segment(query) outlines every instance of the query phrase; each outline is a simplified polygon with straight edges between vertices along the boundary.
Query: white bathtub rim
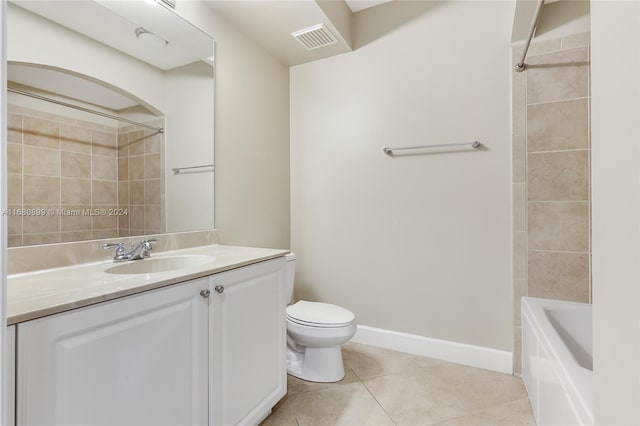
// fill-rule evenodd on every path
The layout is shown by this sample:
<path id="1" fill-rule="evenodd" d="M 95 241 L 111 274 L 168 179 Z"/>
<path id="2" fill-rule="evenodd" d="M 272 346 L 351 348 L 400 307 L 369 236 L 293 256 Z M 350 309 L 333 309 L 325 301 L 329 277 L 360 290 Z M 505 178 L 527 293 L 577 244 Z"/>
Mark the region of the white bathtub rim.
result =
<path id="1" fill-rule="evenodd" d="M 544 311 L 544 307 L 566 307 L 570 306 L 583 309 L 592 307 L 585 303 L 528 297 L 522 297 L 522 311 L 538 330 L 543 330 L 542 334 L 534 330 L 534 331 L 546 352 L 558 360 L 559 374 L 565 388 L 579 404 L 578 414 L 582 417 L 586 416 L 585 423 L 592 424 L 594 420 L 593 411 L 593 376 L 592 372 L 579 365 L 548 319 Z"/>

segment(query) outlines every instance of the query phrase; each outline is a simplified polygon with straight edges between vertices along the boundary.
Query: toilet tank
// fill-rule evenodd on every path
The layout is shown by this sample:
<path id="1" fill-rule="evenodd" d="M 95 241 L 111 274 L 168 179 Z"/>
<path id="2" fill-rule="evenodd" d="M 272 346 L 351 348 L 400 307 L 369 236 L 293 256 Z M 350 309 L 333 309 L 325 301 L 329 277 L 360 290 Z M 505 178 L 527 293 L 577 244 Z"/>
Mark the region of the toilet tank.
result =
<path id="1" fill-rule="evenodd" d="M 285 304 L 289 304 L 293 295 L 293 291 L 295 278 L 295 263 L 296 257 L 294 253 L 289 254 L 285 255 L 286 264 L 285 279 L 285 289 L 284 294 L 285 300 Z"/>

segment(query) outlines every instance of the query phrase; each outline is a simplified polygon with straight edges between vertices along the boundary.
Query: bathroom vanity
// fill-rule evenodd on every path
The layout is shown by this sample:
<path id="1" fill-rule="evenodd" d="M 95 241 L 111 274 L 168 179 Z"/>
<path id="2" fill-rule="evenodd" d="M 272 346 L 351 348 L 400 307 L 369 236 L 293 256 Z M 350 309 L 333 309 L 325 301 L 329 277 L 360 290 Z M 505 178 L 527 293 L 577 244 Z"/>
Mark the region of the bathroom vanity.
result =
<path id="1" fill-rule="evenodd" d="M 67 424 L 215 425 L 258 424 L 286 392 L 286 341 L 284 284 L 286 251 L 214 245 L 164 253 L 137 262 L 143 272 L 150 259 L 161 265 L 172 264 L 181 268 L 155 272 L 123 273 L 118 264 L 103 262 L 10 276 L 8 280 L 8 323 L 16 335 L 15 422 L 20 425 Z"/>

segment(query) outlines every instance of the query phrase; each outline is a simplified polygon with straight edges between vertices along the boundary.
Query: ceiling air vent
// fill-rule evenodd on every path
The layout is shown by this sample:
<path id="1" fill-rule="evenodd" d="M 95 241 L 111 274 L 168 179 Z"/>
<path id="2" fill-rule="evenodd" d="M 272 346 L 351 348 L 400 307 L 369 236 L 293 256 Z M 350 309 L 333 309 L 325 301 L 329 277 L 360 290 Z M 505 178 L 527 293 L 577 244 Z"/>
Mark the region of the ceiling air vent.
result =
<path id="1" fill-rule="evenodd" d="M 333 35 L 323 24 L 318 24 L 292 33 L 291 35 L 307 49 L 312 50 L 333 44 L 337 42 L 336 38 Z"/>

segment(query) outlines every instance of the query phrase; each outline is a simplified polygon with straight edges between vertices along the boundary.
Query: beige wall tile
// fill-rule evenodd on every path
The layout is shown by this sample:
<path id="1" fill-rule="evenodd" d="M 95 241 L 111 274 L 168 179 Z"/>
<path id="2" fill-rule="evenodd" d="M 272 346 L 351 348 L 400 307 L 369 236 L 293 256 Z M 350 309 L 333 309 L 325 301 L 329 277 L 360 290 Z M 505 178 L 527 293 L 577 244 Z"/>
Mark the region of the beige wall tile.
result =
<path id="1" fill-rule="evenodd" d="M 562 44 L 562 49 L 565 50 L 581 47 L 585 47 L 590 45 L 591 41 L 591 36 L 589 31 L 584 33 L 574 34 L 562 38 L 561 42 Z"/>
<path id="2" fill-rule="evenodd" d="M 22 238 L 22 245 L 32 245 L 51 244 L 60 242 L 60 233 L 56 232 L 56 233 L 31 234 L 24 234 Z"/>
<path id="3" fill-rule="evenodd" d="M 589 252 L 589 202 L 548 202 L 544 203 L 530 202 L 528 208 L 529 227 L 528 244 L 529 250 L 545 250 Z"/>
<path id="4" fill-rule="evenodd" d="M 130 204 L 143 205 L 144 203 L 144 180 L 134 180 L 129 182 L 129 194 Z"/>
<path id="5" fill-rule="evenodd" d="M 39 205 L 26 205 L 23 207 L 27 210 L 44 210 L 48 213 L 41 215 L 27 215 L 23 216 L 23 234 L 56 233 L 60 231 L 59 224 L 59 217 L 53 212 L 49 212 L 51 206 Z"/>
<path id="6" fill-rule="evenodd" d="M 8 235 L 7 240 L 8 247 L 18 247 L 23 245 L 22 236 L 23 235 Z"/>
<path id="7" fill-rule="evenodd" d="M 84 231 L 60 232 L 60 242 L 84 241 L 93 239 L 92 230 Z"/>
<path id="8" fill-rule="evenodd" d="M 163 134 L 159 133 L 152 133 L 145 137 L 145 154 L 158 153 L 162 151 L 163 142 L 164 138 Z"/>
<path id="9" fill-rule="evenodd" d="M 128 125 L 123 125 L 117 129 L 118 135 L 128 134 L 134 130 L 134 126 L 133 125 L 127 124 Z"/>
<path id="10" fill-rule="evenodd" d="M 118 237 L 118 233 L 117 229 L 94 229 L 92 233 L 92 239 L 105 239 L 116 238 Z"/>
<path id="11" fill-rule="evenodd" d="M 586 97 L 589 92 L 588 85 L 589 61 L 587 48 L 579 48 L 565 51 L 528 57 L 527 78 L 527 100 L 529 104 Z"/>
<path id="12" fill-rule="evenodd" d="M 92 201 L 92 182 L 87 179 L 63 178 L 61 182 L 61 204 L 66 206 L 69 205 L 90 205 Z"/>
<path id="13" fill-rule="evenodd" d="M 118 225 L 119 235 L 123 235 L 120 231 L 129 229 L 129 206 L 125 205 L 120 205 L 119 208 L 124 209 L 128 212 L 126 214 L 118 215 Z"/>
<path id="14" fill-rule="evenodd" d="M 585 201 L 589 199 L 588 156 L 588 150 L 541 153 L 528 153 L 528 201 Z"/>
<path id="15" fill-rule="evenodd" d="M 22 121 L 22 115 L 11 113 L 9 112 L 7 115 L 7 141 L 10 143 L 22 144 L 23 140 Z"/>
<path id="16" fill-rule="evenodd" d="M 513 325 L 519 327 L 521 323 L 521 298 L 528 295 L 528 289 L 527 280 L 522 279 L 518 279 L 513 282 L 514 289 L 513 294 Z"/>
<path id="17" fill-rule="evenodd" d="M 17 210 L 23 207 L 20 205 L 8 205 L 8 208 L 11 214 L 7 214 L 7 231 L 8 235 L 20 235 L 23 233 L 22 220 L 22 215 L 12 214 Z"/>
<path id="18" fill-rule="evenodd" d="M 7 143 L 7 163 L 8 173 L 22 173 L 22 159 L 23 145 L 14 143 Z"/>
<path id="19" fill-rule="evenodd" d="M 527 275 L 527 232 L 514 232 L 513 257 L 513 269 L 514 267 L 513 275 L 514 279 L 526 279 Z"/>
<path id="20" fill-rule="evenodd" d="M 23 199 L 25 204 L 59 204 L 60 200 L 60 178 L 56 177 L 35 176 L 25 175 L 23 178 Z"/>
<path id="21" fill-rule="evenodd" d="M 69 152 L 83 153 L 88 154 L 91 152 L 91 130 L 87 128 L 69 125 L 60 125 L 60 142 L 61 150 Z"/>
<path id="22" fill-rule="evenodd" d="M 97 180 L 104 180 L 117 181 L 117 158 L 94 156 L 92 158 L 92 179 Z"/>
<path id="23" fill-rule="evenodd" d="M 553 52 L 561 50 L 561 38 L 556 38 L 554 39 L 533 41 L 527 53 L 528 56 L 538 55 L 546 53 Z"/>
<path id="24" fill-rule="evenodd" d="M 589 302 L 589 255 L 576 253 L 546 252 L 530 251 L 528 266 L 528 296 L 584 302 Z"/>
<path id="25" fill-rule="evenodd" d="M 144 204 L 153 204 L 157 205 L 161 204 L 161 190 L 160 179 L 152 179 L 144 181 Z"/>
<path id="26" fill-rule="evenodd" d="M 92 155 L 97 155 L 111 157 L 116 157 L 117 141 L 117 135 L 108 133 L 94 130 L 92 133 Z"/>
<path id="27" fill-rule="evenodd" d="M 155 232 L 161 232 L 161 209 L 159 205 L 145 205 L 144 210 L 144 230 L 150 233 Z"/>
<path id="28" fill-rule="evenodd" d="M 8 174 L 7 185 L 7 200 L 8 204 L 18 205 L 22 204 L 23 190 L 23 179 L 22 175 L 18 174 Z"/>
<path id="29" fill-rule="evenodd" d="M 526 136 L 523 134 L 516 134 L 513 136 L 512 151 L 512 164 L 513 182 L 518 183 L 526 183 L 526 160 L 527 156 L 526 149 Z"/>
<path id="30" fill-rule="evenodd" d="M 117 208 L 113 205 L 100 205 L 94 204 L 94 209 L 101 209 L 106 210 L 107 214 L 100 214 L 92 216 L 92 228 L 94 231 L 99 230 L 117 230 L 117 216 L 108 214 L 109 209 Z M 114 236 L 118 234 L 116 233 Z"/>
<path id="31" fill-rule="evenodd" d="M 588 115 L 588 98 L 547 103 L 528 106 L 527 121 L 527 150 L 531 152 L 576 149 L 588 149 L 589 130 Z"/>
<path id="32" fill-rule="evenodd" d="M 514 87 L 512 95 L 512 109 L 513 107 L 512 118 L 513 122 L 512 127 L 513 134 L 526 134 L 526 122 L 527 104 L 526 87 Z"/>
<path id="33" fill-rule="evenodd" d="M 61 157 L 61 177 L 68 177 L 83 178 L 87 179 L 91 178 L 91 156 L 86 154 L 69 152 L 62 151 L 60 155 Z"/>
<path id="34" fill-rule="evenodd" d="M 76 215 L 61 215 L 60 218 L 61 233 L 85 232 L 91 238 L 92 222 L 92 217 L 88 214 L 83 214 L 84 211 L 91 210 L 91 206 L 87 205 L 68 205 L 63 207 L 69 212 L 80 212 Z M 60 238 L 66 241 L 72 241 L 68 239 Z"/>
<path id="35" fill-rule="evenodd" d="M 121 181 L 125 181 L 129 179 L 129 159 L 126 157 L 119 157 L 117 163 L 118 180 Z"/>
<path id="36" fill-rule="evenodd" d="M 131 204 L 129 213 L 130 229 L 135 230 L 144 231 L 144 206 L 138 205 L 140 206 L 132 205 Z"/>
<path id="37" fill-rule="evenodd" d="M 146 179 L 161 178 L 161 161 L 160 154 L 146 154 L 144 161 L 144 178 Z"/>
<path id="38" fill-rule="evenodd" d="M 128 146 L 129 142 L 128 134 L 126 133 L 119 133 L 117 137 L 117 155 L 119 158 L 128 157 L 129 155 L 129 150 Z"/>
<path id="39" fill-rule="evenodd" d="M 526 184 L 522 183 L 513 183 L 513 230 L 527 232 L 527 216 L 526 218 L 527 209 Z"/>
<path id="40" fill-rule="evenodd" d="M 520 376 L 522 372 L 522 332 L 521 327 L 513 327 L 513 366 L 514 374 Z"/>
<path id="41" fill-rule="evenodd" d="M 92 181 L 92 203 L 97 204 L 106 205 L 104 204 L 113 205 L 117 205 L 117 182 L 113 181 Z"/>
<path id="42" fill-rule="evenodd" d="M 128 147 L 130 156 L 140 155 L 144 155 L 145 151 L 145 140 L 143 131 L 139 130 L 140 131 L 134 131 L 128 134 Z"/>
<path id="43" fill-rule="evenodd" d="M 130 182 L 128 181 L 122 181 L 118 182 L 118 203 L 121 207 L 129 204 L 129 194 Z"/>
<path id="44" fill-rule="evenodd" d="M 129 157 L 129 180 L 139 180 L 144 179 L 144 169 L 145 155 L 139 155 L 137 156 L 133 156 Z"/>
<path id="45" fill-rule="evenodd" d="M 23 119 L 23 143 L 25 144 L 55 149 L 60 149 L 60 127 L 58 123 L 48 120 L 26 116 Z"/>
<path id="46" fill-rule="evenodd" d="M 55 149 L 51 149 L 28 145 L 24 145 L 23 152 L 23 168 L 25 174 L 48 176 L 60 176 L 60 151 Z"/>

